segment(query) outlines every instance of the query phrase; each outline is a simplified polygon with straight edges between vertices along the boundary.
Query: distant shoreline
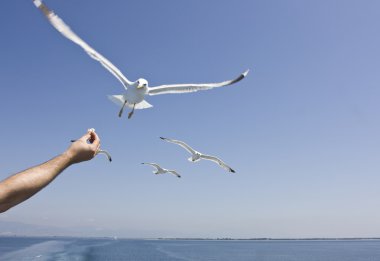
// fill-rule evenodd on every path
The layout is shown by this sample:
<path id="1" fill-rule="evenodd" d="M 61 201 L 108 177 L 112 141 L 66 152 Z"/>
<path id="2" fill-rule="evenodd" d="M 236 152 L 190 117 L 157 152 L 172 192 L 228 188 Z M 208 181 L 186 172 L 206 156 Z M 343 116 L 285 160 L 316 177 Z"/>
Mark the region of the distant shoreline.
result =
<path id="1" fill-rule="evenodd" d="M 260 238 L 227 238 L 229 237 L 223 238 L 195 238 L 169 237 L 147 238 L 137 238 L 119 237 L 103 236 L 105 237 L 99 236 L 100 237 L 94 236 L 95 237 L 90 236 L 86 237 L 87 236 L 81 236 L 47 235 L 42 236 L 42 235 L 35 236 L 29 235 L 0 235 L 0 238 L 55 238 L 59 239 L 61 238 L 84 239 L 99 239 L 122 240 L 166 240 L 199 241 L 341 241 L 346 240 L 344 241 L 367 240 L 380 240 L 380 237 L 348 237 L 328 238 L 330 237 L 322 238 L 317 237 L 315 238 L 268 238 L 264 237 Z"/>
<path id="2" fill-rule="evenodd" d="M 380 237 L 347 237 L 349 238 L 343 237 L 345 238 L 157 238 L 157 240 L 199 240 L 220 241 L 327 241 L 346 240 L 380 240 Z"/>

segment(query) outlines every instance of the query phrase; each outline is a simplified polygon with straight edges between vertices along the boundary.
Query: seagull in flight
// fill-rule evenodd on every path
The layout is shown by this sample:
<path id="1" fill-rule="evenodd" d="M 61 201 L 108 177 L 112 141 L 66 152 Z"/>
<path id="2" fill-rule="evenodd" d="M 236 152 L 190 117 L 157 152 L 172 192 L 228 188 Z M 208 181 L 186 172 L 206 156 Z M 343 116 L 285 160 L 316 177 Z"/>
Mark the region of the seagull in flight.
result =
<path id="1" fill-rule="evenodd" d="M 112 158 L 108 151 L 104 150 L 100 150 L 102 149 L 98 148 L 95 154 L 96 155 L 100 154 L 104 154 L 110 162 L 112 162 Z M 95 129 L 93 128 L 91 128 L 86 131 L 90 132 L 94 132 L 95 134 Z M 94 142 L 90 139 L 86 141 L 89 143 L 91 143 Z M 71 142 L 75 142 L 77 141 L 76 139 L 72 139 Z"/>
<path id="2" fill-rule="evenodd" d="M 98 154 L 104 154 L 111 163 L 112 161 L 112 159 L 110 154 L 105 150 L 99 150 L 96 152 L 96 156 Z"/>
<path id="3" fill-rule="evenodd" d="M 112 162 L 112 158 L 109 152 L 105 150 L 98 149 L 95 154 L 96 155 L 100 154 L 104 154 L 107 158 L 109 161 L 110 162 Z M 71 140 L 71 142 L 74 142 L 78 140 L 76 140 Z"/>
<path id="4" fill-rule="evenodd" d="M 34 5 L 41 10 L 53 27 L 57 30 L 64 36 L 81 47 L 92 58 L 96 60 L 118 79 L 122 84 L 124 88 L 124 93 L 120 95 L 108 95 L 109 99 L 121 107 L 118 115 L 121 117 L 125 107 L 132 109 L 127 118 L 131 118 L 135 109 L 144 109 L 154 107 L 145 100 L 146 95 L 174 94 L 175 93 L 186 93 L 215 88 L 230 85 L 240 81 L 247 76 L 249 70 L 247 70 L 234 79 L 216 83 L 177 84 L 162 85 L 154 87 L 149 87 L 146 79 L 141 78 L 133 82 L 127 79 L 116 66 L 90 46 L 71 30 L 69 26 L 40 0 L 33 0 Z"/>
<path id="5" fill-rule="evenodd" d="M 214 156 L 203 154 L 195 150 L 185 143 L 185 142 L 177 140 L 161 137 L 160 136 L 161 139 L 178 145 L 187 150 L 188 152 L 192 154 L 190 158 L 188 158 L 189 161 L 194 162 L 198 161 L 201 159 L 209 160 L 214 162 L 218 164 L 225 169 L 230 172 L 235 173 L 235 171 L 219 158 Z"/>
<path id="6" fill-rule="evenodd" d="M 170 173 L 178 177 L 179 178 L 181 178 L 181 174 L 180 176 L 175 170 L 171 170 L 160 167 L 158 164 L 154 163 L 142 163 L 140 164 L 150 165 L 156 168 L 156 170 L 152 172 L 157 175 L 157 174 L 161 174 Z"/>

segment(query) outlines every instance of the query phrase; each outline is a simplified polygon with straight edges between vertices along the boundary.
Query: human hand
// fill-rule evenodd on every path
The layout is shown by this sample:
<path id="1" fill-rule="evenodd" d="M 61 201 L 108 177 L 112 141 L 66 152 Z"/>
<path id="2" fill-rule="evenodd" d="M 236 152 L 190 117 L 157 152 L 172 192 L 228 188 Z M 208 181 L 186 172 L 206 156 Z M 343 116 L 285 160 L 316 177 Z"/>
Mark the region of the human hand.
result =
<path id="1" fill-rule="evenodd" d="M 88 132 L 79 139 L 74 141 L 71 145 L 66 151 L 65 154 L 69 157 L 70 161 L 72 164 L 90 160 L 96 155 L 100 147 L 100 140 L 94 129 L 89 129 Z"/>

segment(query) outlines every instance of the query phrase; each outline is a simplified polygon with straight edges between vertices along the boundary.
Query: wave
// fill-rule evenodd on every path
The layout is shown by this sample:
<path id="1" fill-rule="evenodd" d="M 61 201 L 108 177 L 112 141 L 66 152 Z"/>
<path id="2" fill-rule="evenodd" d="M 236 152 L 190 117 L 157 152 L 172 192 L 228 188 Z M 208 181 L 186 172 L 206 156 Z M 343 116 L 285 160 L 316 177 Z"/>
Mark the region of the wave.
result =
<path id="1" fill-rule="evenodd" d="M 71 242 L 65 241 L 54 240 L 50 240 L 44 242 L 31 245 L 22 249 L 6 253 L 7 254 L 0 255 L 0 260 L 8 261 L 15 260 L 23 260 L 28 261 L 30 260 L 47 261 L 51 260 L 51 257 L 58 253 L 65 251 L 65 246 Z"/>

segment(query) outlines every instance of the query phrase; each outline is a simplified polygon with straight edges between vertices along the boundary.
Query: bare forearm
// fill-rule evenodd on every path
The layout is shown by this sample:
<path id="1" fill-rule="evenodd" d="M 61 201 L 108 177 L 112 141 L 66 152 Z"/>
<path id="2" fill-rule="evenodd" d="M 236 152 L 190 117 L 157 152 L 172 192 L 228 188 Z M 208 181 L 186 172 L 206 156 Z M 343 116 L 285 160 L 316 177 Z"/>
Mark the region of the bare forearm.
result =
<path id="1" fill-rule="evenodd" d="M 66 168 L 72 164 L 71 157 L 66 153 L 64 153 L 44 163 L 39 165 L 18 173 L 0 182 L 0 212 L 3 212 L 29 198 L 46 186 L 52 181 Z"/>
<path id="2" fill-rule="evenodd" d="M 90 160 L 95 156 L 99 149 L 100 145 L 100 140 L 94 129 L 89 129 L 88 132 L 79 139 L 70 145 L 70 147 L 62 154 L 44 163 L 26 170 L 18 173 L 0 182 L 0 213 L 4 212 L 10 208 L 24 201 L 32 196 L 49 184 L 52 181 L 65 169 L 69 166 L 73 164 L 85 161 Z"/>

